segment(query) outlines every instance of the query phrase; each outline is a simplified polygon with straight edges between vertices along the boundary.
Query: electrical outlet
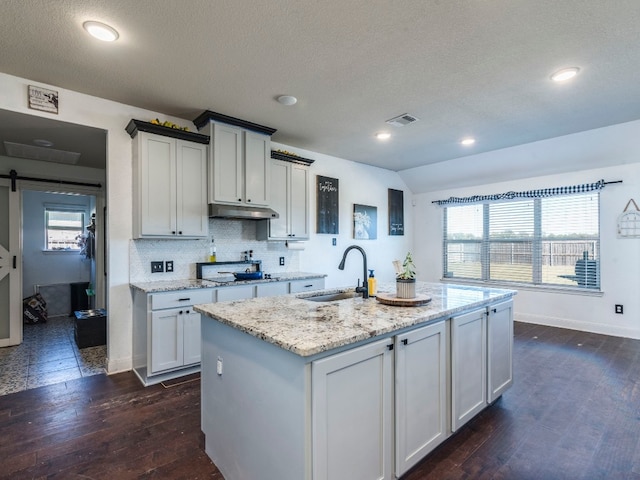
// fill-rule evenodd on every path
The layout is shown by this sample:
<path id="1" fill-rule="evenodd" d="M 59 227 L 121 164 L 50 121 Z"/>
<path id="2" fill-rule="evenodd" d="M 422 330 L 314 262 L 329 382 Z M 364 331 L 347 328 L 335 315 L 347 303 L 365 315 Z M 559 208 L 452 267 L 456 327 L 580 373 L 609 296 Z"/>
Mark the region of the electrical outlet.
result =
<path id="1" fill-rule="evenodd" d="M 162 261 L 152 261 L 151 264 L 151 273 L 160 273 L 164 271 L 163 265 L 164 265 Z"/>
<path id="2" fill-rule="evenodd" d="M 168 272 L 173 272 L 174 270 L 174 265 L 173 261 L 165 261 L 165 271 Z"/>
<path id="3" fill-rule="evenodd" d="M 332 238 L 332 245 L 335 246 L 337 245 L 337 240 L 336 238 Z"/>
<path id="4" fill-rule="evenodd" d="M 616 304 L 615 307 L 615 313 L 618 314 L 623 314 L 623 305 L 619 304 Z"/>
<path id="5" fill-rule="evenodd" d="M 285 264 L 285 257 L 279 257 L 279 264 L 280 266 L 284 266 Z"/>

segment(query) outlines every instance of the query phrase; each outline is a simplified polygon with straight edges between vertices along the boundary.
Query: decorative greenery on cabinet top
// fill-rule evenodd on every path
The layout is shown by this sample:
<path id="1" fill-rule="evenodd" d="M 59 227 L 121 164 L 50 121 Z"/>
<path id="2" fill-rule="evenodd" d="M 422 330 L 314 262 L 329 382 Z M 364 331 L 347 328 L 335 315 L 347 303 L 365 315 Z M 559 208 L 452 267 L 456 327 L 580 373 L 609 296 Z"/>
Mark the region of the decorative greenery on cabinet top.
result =
<path id="1" fill-rule="evenodd" d="M 134 139 L 138 132 L 145 132 L 183 140 L 208 145 L 211 138 L 207 135 L 191 132 L 143 121 L 132 119 L 127 126 L 125 131 Z"/>

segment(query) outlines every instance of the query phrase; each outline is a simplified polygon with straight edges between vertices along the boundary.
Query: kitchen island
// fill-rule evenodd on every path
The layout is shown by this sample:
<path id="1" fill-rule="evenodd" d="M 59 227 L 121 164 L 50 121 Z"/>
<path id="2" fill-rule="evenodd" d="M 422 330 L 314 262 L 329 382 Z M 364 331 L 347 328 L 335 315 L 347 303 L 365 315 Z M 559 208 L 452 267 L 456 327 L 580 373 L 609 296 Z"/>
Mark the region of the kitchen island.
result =
<path id="1" fill-rule="evenodd" d="M 513 291 L 454 285 L 418 283 L 417 293 L 432 298 L 431 302 L 421 307 L 400 307 L 384 305 L 372 298 L 353 297 L 325 302 L 312 301 L 320 293 L 350 293 L 349 288 L 194 306 L 202 316 L 202 425 L 207 453 L 227 479 L 366 479 L 399 477 L 456 430 L 501 395 L 512 383 Z M 396 285 L 381 284 L 378 291 L 392 293 Z"/>

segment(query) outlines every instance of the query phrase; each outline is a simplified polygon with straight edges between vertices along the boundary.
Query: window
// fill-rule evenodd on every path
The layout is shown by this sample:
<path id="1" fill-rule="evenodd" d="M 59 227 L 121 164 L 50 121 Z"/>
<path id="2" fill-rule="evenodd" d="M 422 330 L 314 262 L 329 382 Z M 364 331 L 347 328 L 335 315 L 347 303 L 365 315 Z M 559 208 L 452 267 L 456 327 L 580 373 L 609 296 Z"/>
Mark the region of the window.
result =
<path id="1" fill-rule="evenodd" d="M 79 241 L 84 232 L 84 210 L 81 211 L 72 209 L 52 207 L 46 207 L 45 214 L 46 249 L 58 251 L 62 250 L 67 251 L 80 251 L 81 247 Z"/>
<path id="2" fill-rule="evenodd" d="M 598 290 L 600 286 L 599 255 L 599 191 L 579 194 L 556 196 L 544 198 L 519 199 L 515 201 L 491 201 L 444 208 L 444 278 L 480 280 L 488 282 L 528 284 L 546 286 L 569 286 Z"/>

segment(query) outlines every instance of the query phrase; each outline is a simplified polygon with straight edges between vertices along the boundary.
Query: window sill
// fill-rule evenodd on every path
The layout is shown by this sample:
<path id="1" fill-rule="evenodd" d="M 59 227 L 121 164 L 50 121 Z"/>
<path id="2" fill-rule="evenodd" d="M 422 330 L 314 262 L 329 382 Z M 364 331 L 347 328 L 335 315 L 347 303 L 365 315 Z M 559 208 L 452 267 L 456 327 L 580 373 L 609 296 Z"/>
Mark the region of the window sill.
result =
<path id="1" fill-rule="evenodd" d="M 453 283 L 467 285 L 483 286 L 489 288 L 499 288 L 515 290 L 524 290 L 534 292 L 564 294 L 595 297 L 602 297 L 605 293 L 601 290 L 588 289 L 568 286 L 551 286 L 549 285 L 539 286 L 527 284 L 509 283 L 502 283 L 494 281 L 490 282 L 455 278 L 440 278 L 441 283 Z"/>

